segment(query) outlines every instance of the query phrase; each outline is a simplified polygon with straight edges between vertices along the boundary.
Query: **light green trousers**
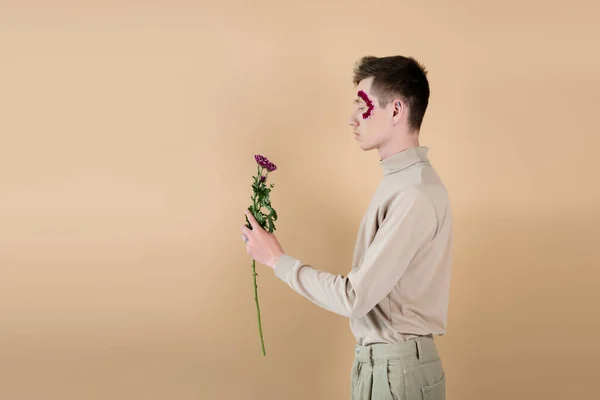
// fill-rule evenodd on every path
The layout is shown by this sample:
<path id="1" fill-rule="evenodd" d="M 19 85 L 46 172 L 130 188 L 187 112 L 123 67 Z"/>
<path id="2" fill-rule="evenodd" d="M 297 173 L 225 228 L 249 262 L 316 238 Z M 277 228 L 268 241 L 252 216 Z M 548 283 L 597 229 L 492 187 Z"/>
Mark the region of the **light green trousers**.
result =
<path id="1" fill-rule="evenodd" d="M 351 373 L 351 386 L 352 400 L 445 400 L 445 376 L 442 364 L 432 336 L 425 336 L 404 342 L 391 344 L 375 344 L 368 346 L 356 346 L 355 355 Z"/>

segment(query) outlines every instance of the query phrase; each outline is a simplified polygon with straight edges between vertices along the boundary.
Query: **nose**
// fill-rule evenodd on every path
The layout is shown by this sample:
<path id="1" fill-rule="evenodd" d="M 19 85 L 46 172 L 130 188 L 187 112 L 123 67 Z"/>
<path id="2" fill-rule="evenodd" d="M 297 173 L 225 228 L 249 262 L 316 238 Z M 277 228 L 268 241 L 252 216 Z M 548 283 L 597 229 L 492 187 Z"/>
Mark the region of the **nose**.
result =
<path id="1" fill-rule="evenodd" d="M 352 116 L 350 116 L 347 122 L 348 122 L 348 124 L 354 128 L 358 127 L 358 122 L 354 116 L 353 114 Z"/>

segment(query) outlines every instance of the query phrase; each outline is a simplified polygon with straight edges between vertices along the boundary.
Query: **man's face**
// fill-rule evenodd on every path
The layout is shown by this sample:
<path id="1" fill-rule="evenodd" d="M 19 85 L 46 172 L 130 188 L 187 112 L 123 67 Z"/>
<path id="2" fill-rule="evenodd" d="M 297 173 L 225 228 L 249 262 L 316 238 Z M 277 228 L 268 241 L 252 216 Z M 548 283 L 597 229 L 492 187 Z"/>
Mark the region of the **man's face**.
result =
<path id="1" fill-rule="evenodd" d="M 387 140 L 390 135 L 390 105 L 384 109 L 379 105 L 379 101 L 375 95 L 371 93 L 371 88 L 373 77 L 362 80 L 358 85 L 356 97 L 354 101 L 354 110 L 347 122 L 352 126 L 355 138 L 363 150 L 379 149 Z"/>

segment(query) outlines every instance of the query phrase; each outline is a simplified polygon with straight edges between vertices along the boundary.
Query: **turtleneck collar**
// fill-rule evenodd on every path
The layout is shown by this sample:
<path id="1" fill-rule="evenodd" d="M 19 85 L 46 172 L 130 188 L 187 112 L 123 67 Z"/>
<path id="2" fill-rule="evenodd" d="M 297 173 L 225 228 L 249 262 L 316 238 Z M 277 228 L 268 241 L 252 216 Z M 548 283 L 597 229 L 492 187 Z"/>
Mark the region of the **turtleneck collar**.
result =
<path id="1" fill-rule="evenodd" d="M 429 148 L 424 146 L 416 146 L 401 151 L 389 157 L 384 160 L 380 160 L 380 165 L 383 171 L 384 175 L 387 175 L 407 168 L 419 162 L 429 162 L 428 155 Z"/>

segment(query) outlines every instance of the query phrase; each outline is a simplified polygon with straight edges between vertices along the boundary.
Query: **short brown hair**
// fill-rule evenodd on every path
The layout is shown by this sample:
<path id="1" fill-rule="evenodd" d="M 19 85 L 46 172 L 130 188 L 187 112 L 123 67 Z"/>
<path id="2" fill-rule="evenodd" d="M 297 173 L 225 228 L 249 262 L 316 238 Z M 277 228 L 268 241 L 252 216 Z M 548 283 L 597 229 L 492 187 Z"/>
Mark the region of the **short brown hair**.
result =
<path id="1" fill-rule="evenodd" d="M 413 58 L 398 55 L 385 57 L 365 56 L 356 63 L 353 81 L 355 85 L 367 78 L 374 77 L 372 88 L 373 93 L 379 98 L 380 106 L 385 107 L 396 96 L 403 98 L 408 105 L 410 112 L 408 119 L 409 128 L 419 131 L 428 105 L 430 92 L 426 68 Z"/>

